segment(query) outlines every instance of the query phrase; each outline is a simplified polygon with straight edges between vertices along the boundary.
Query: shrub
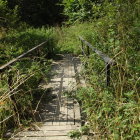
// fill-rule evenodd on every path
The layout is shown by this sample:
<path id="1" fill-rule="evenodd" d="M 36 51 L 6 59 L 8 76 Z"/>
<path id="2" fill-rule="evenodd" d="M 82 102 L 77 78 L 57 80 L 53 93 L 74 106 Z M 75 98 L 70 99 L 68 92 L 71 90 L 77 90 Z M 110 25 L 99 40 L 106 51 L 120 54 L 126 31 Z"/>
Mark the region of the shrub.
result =
<path id="1" fill-rule="evenodd" d="M 36 105 L 38 102 L 36 98 L 37 95 L 40 94 L 40 98 L 44 92 L 38 92 L 40 91 L 39 84 L 42 79 L 47 80 L 46 76 L 47 77 L 50 66 L 49 66 L 51 61 L 47 59 L 46 58 L 55 53 L 55 48 L 57 40 L 55 38 L 55 34 L 53 30 L 54 29 L 47 29 L 42 27 L 41 29 L 27 28 L 23 31 L 14 30 L 10 31 L 9 32 L 6 36 L 2 38 L 2 46 L 1 51 L 3 52 L 1 58 L 1 63 L 3 64 L 25 52 L 35 46 L 43 42 L 44 41 L 48 40 L 47 44 L 42 48 L 40 48 L 38 52 L 34 52 L 28 56 L 15 63 L 7 70 L 2 73 L 1 72 L 0 89 L 0 102 L 1 106 L 0 111 L 0 136 L 3 137 L 4 133 L 6 133 L 8 129 L 15 128 L 20 126 L 23 124 L 28 124 L 29 120 L 33 120 L 34 118 L 34 112 Z"/>

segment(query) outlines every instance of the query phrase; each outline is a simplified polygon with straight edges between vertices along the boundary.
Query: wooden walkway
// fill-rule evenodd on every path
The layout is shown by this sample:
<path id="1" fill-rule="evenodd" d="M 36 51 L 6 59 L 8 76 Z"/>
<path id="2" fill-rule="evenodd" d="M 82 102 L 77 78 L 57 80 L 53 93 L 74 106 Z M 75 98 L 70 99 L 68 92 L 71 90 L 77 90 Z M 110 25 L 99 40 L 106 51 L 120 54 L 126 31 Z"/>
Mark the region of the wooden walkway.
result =
<path id="1" fill-rule="evenodd" d="M 68 94 L 73 91 L 76 90 L 77 86 L 77 81 L 75 77 L 80 69 L 80 64 L 77 58 L 75 58 L 71 55 L 64 55 L 63 59 L 55 62 L 52 67 L 52 74 L 54 74 L 51 78 L 49 85 L 43 85 L 43 89 L 44 88 L 52 87 L 52 95 L 57 96 L 49 103 L 44 104 L 45 108 L 45 109 L 40 115 L 42 119 L 41 125 L 37 126 L 37 130 L 27 130 L 19 133 L 11 140 L 70 140 L 70 138 L 66 134 L 72 130 L 77 129 L 81 126 L 80 119 L 80 110 L 78 102 L 74 99 L 70 98 L 64 94 L 66 93 Z"/>

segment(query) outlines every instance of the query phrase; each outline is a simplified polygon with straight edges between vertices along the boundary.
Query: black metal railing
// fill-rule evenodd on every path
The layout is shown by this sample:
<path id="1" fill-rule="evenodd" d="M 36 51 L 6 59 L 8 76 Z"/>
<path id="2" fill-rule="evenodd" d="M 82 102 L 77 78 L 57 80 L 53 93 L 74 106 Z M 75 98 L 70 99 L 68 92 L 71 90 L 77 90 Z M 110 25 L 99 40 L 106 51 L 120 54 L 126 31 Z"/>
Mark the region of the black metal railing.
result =
<path id="1" fill-rule="evenodd" d="M 83 55 L 88 56 L 90 55 L 90 49 L 103 59 L 104 63 L 105 61 L 106 67 L 105 65 L 106 71 L 106 85 L 109 86 L 110 86 L 110 77 L 111 73 L 110 70 L 111 66 L 116 64 L 114 60 L 113 59 L 109 57 L 105 54 L 92 46 L 90 43 L 85 40 L 80 36 L 79 37 L 80 40 L 82 45 L 81 46 L 81 50 Z M 85 52 L 85 48 L 86 46 L 86 50 Z"/>
<path id="2" fill-rule="evenodd" d="M 45 41 L 40 44 L 36 46 L 24 53 L 15 58 L 7 63 L 1 66 L 0 67 L 0 77 L 4 74 L 6 70 L 8 70 L 12 67 L 10 66 L 17 62 L 22 58 L 23 58 L 32 53 L 35 51 L 37 51 L 37 55 L 38 54 L 39 48 L 44 46 L 47 42 L 48 41 Z M 9 92 L 8 96 L 16 105 L 16 102 L 12 93 L 17 89 L 15 88 L 13 88 L 12 85 L 13 81 L 12 83 L 13 79 L 13 75 L 8 72 L 7 77 L 7 85 L 8 83 Z M 10 116 L 2 121 L 1 120 L 0 124 L 11 118 L 13 115 Z M 21 83 L 20 85 L 24 83 L 26 81 L 22 82 Z M 27 78 L 28 80 L 32 75 Z"/>
<path id="3" fill-rule="evenodd" d="M 0 73 L 4 71 L 8 68 L 10 67 L 8 66 L 10 66 L 21 59 L 22 58 L 26 56 L 36 50 L 41 47 L 47 43 L 47 41 L 46 41 L 44 42 L 43 42 L 40 44 L 34 47 L 26 52 L 15 58 L 7 63 L 0 67 Z"/>

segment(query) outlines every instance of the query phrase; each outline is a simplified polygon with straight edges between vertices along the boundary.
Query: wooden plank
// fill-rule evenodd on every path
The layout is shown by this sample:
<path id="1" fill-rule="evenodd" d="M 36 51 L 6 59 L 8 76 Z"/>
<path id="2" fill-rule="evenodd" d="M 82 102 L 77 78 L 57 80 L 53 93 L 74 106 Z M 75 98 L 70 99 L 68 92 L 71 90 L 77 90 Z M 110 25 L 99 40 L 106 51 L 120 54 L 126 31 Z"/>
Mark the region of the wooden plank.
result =
<path id="1" fill-rule="evenodd" d="M 74 124 L 80 126 L 81 124 L 81 116 L 79 103 L 75 100 L 74 103 Z"/>
<path id="2" fill-rule="evenodd" d="M 47 131 L 49 130 L 45 131 L 46 130 L 40 131 L 32 131 L 22 132 L 17 135 L 17 137 L 26 137 L 24 136 L 29 137 L 40 137 L 55 136 L 67 136 L 67 132 L 68 134 L 69 130 L 63 130 L 59 129 L 61 130 L 57 130 Z"/>
<path id="3" fill-rule="evenodd" d="M 75 91 L 76 87 L 76 81 L 74 77 L 75 73 L 75 71 L 74 66 L 72 61 L 72 57 L 67 57 L 67 58 L 63 63 L 62 67 L 57 68 L 59 69 L 54 69 L 53 72 L 57 71 L 60 74 L 56 75 L 53 75 L 51 79 L 50 80 L 51 87 L 53 87 L 52 93 L 53 95 L 57 95 L 55 99 L 52 100 L 49 104 L 45 104 L 45 109 L 46 111 L 40 116 L 44 115 L 43 123 L 41 121 L 41 125 L 36 127 L 38 129 L 33 129 L 35 131 L 31 131 L 32 129 L 26 131 L 22 132 L 18 135 L 16 137 L 14 140 L 71 140 L 67 137 L 67 133 L 73 130 L 81 128 L 80 127 L 80 117 L 79 115 L 80 111 L 79 104 L 72 99 L 62 93 L 66 92 L 70 92 L 74 89 Z M 76 103 L 75 105 L 73 104 Z M 75 124 L 73 123 L 76 122 Z"/>
<path id="4" fill-rule="evenodd" d="M 44 125 L 38 128 L 41 130 L 50 131 L 51 131 L 55 130 L 53 131 L 58 130 L 71 130 L 76 129 L 76 126 L 74 125 L 60 125 L 62 126 L 59 125 L 55 126 L 51 125 L 53 126 Z"/>
<path id="5" fill-rule="evenodd" d="M 71 139 L 67 136 L 58 136 L 60 137 L 55 138 L 57 137 L 25 137 L 10 139 L 13 140 L 73 140 Z"/>

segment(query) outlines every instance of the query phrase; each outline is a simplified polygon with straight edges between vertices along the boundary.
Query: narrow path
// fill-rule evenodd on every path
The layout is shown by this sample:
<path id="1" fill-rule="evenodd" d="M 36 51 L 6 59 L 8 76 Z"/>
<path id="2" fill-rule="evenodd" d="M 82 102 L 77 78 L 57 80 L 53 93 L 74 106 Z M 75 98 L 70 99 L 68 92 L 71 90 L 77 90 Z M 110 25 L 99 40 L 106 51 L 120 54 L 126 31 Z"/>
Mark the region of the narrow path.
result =
<path id="1" fill-rule="evenodd" d="M 78 102 L 74 99 L 67 97 L 69 96 L 66 95 L 75 90 L 77 85 L 75 76 L 77 75 L 76 73 L 78 72 L 80 68 L 80 64 L 78 60 L 71 55 L 69 54 L 63 57 L 63 59 L 58 61 L 53 64 L 52 69 L 52 73 L 53 75 L 50 81 L 49 85 L 43 85 L 43 89 L 44 88 L 52 87 L 52 95 L 56 97 L 48 104 L 46 103 L 45 105 L 45 109 L 40 115 L 42 121 L 42 125 L 37 128 L 39 130 L 33 130 L 21 132 L 17 135 L 16 136 L 13 140 L 70 140 L 70 139 L 67 135 L 68 132 L 72 130 L 77 129 L 81 126 L 80 119 L 80 110 Z"/>

